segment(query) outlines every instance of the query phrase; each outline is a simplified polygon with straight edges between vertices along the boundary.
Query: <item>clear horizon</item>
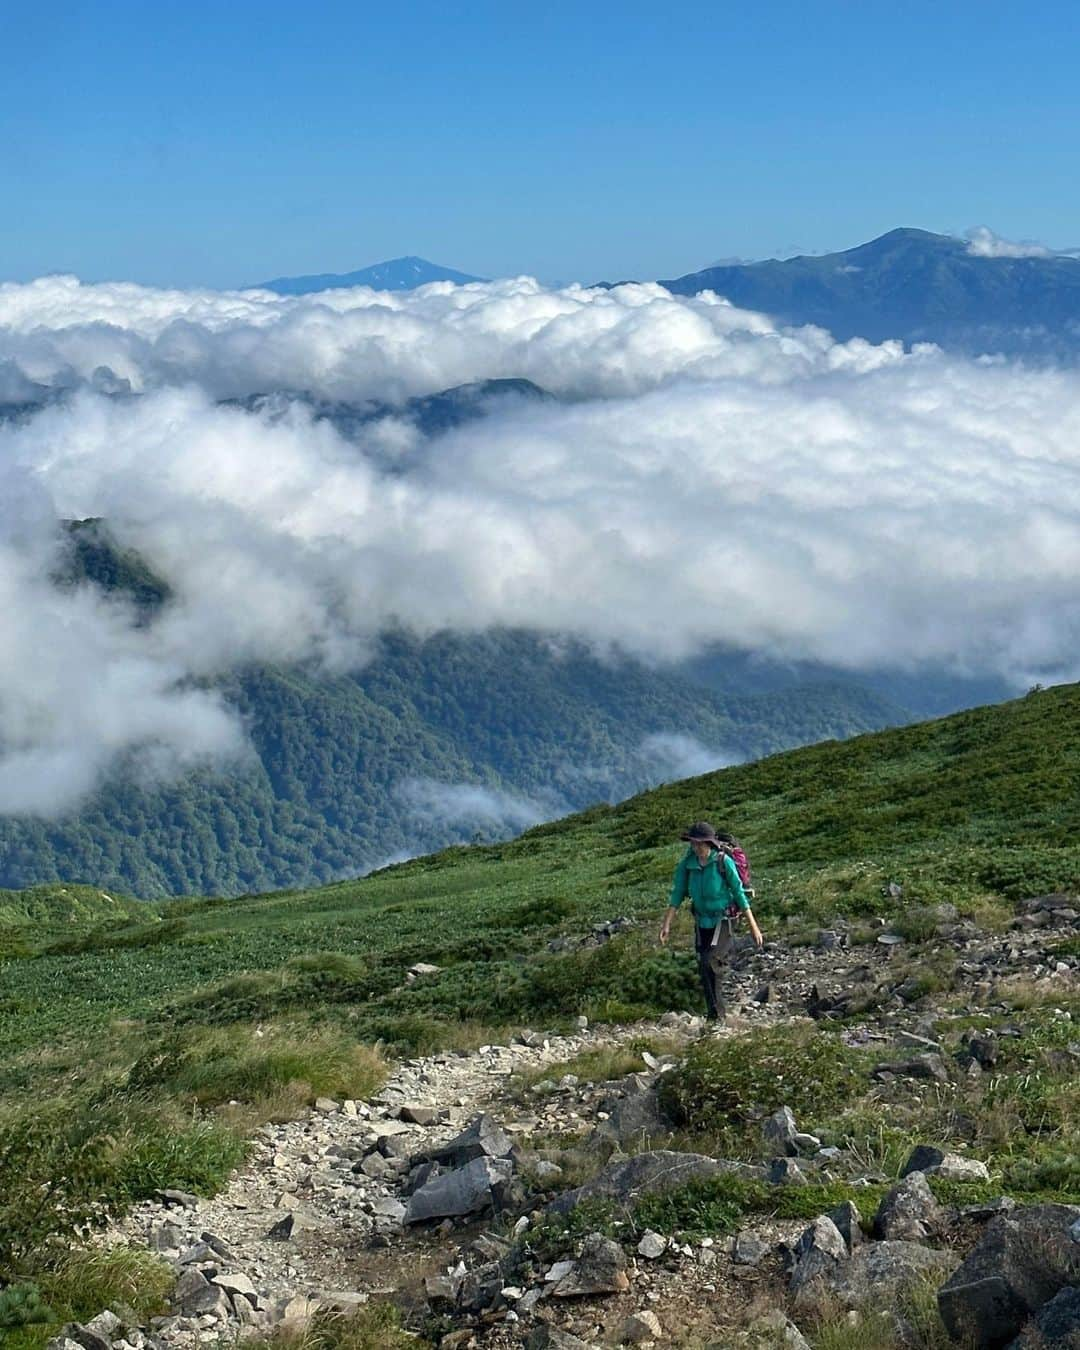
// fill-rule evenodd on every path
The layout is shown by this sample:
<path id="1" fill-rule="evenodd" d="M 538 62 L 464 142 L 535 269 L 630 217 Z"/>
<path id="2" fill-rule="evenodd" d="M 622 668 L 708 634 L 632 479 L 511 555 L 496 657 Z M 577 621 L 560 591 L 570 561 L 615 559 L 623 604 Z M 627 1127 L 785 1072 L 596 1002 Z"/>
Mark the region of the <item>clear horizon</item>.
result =
<path id="1" fill-rule="evenodd" d="M 1074 73 L 1080 13 L 1061 2 L 1042 7 L 1037 25 L 1003 4 L 879 6 L 779 2 L 736 13 L 679 0 L 659 17 L 643 4 L 554 5 L 528 20 L 491 3 L 476 4 L 452 22 L 430 2 L 364 13 L 336 2 L 306 10 L 242 0 L 226 12 L 200 1 L 176 13 L 119 2 L 96 8 L 68 0 L 44 11 L 20 10 L 3 21 L 8 50 L 18 52 L 1 97 L 6 129 L 0 164 L 19 210 L 9 212 L 0 279 L 18 281 L 55 273 L 160 286 L 232 288 L 279 276 L 350 271 L 411 253 L 482 277 L 533 274 L 548 283 L 676 276 L 728 259 L 840 251 L 905 224 L 955 236 L 985 224 L 1004 236 L 1070 250 L 1079 243 Z"/>

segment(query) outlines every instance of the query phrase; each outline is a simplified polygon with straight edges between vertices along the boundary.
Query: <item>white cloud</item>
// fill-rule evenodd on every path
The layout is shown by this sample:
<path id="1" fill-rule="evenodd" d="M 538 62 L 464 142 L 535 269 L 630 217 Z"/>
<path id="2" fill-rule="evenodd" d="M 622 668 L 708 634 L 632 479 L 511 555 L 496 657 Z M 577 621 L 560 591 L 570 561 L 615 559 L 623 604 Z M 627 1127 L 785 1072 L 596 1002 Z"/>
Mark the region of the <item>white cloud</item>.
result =
<path id="1" fill-rule="evenodd" d="M 1055 252 L 1044 245 L 1033 241 L 1011 241 L 996 234 L 986 226 L 978 226 L 967 231 L 968 247 L 967 252 L 973 256 L 988 258 L 1048 258 L 1056 256 Z"/>
<path id="2" fill-rule="evenodd" d="M 696 738 L 684 733 L 654 733 L 643 739 L 639 752 L 649 781 L 657 783 L 702 775 L 740 762 L 741 757 L 728 751 L 707 746 Z"/>
<path id="3" fill-rule="evenodd" d="M 411 778 L 398 785 L 397 794 L 419 826 L 429 831 L 432 827 L 456 829 L 467 833 L 478 829 L 503 834 L 518 832 L 566 811 L 566 805 L 550 797 L 541 799 L 469 783 L 447 783 L 429 778 Z"/>
<path id="4" fill-rule="evenodd" d="M 715 298 L 675 299 L 656 286 L 550 292 L 527 280 L 406 293 L 336 292 L 315 302 L 258 294 L 171 293 L 50 278 L 0 293 L 0 368 L 31 385 L 76 386 L 106 366 L 139 393 L 111 398 L 90 384 L 0 427 L 0 811 L 42 810 L 77 799 L 115 760 L 152 745 L 151 762 L 235 755 L 243 737 L 217 702 L 190 682 L 251 662 L 316 660 L 338 670 L 362 663 L 377 632 L 397 621 L 423 632 L 517 624 L 621 646 L 657 660 L 676 659 L 717 640 L 780 657 L 820 660 L 852 669 L 935 663 L 1029 681 L 1080 675 L 1080 373 L 951 358 L 934 349 L 835 341 L 819 329 L 784 329 Z M 561 402 L 499 401 L 488 416 L 430 441 L 397 417 L 370 425 L 349 443 L 299 405 L 251 414 L 216 399 L 280 386 L 360 400 L 417 394 L 495 376 L 524 376 L 564 396 Z M 47 586 L 57 518 L 101 516 L 171 582 L 177 600 L 151 628 L 133 628 L 124 609 L 85 592 L 57 594 Z M 543 802 L 510 811 L 511 825 L 551 812 Z"/>

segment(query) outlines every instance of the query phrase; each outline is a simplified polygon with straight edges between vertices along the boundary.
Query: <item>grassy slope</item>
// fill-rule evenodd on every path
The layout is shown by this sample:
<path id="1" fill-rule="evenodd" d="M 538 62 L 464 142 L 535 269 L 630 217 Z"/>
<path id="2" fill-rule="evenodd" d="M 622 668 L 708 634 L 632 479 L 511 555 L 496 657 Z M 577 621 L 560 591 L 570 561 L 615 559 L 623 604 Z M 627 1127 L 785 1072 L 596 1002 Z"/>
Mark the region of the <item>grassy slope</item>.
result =
<path id="1" fill-rule="evenodd" d="M 905 906 L 947 898 L 968 906 L 988 894 L 1011 898 L 1080 882 L 1080 686 L 1068 686 L 935 722 L 808 748 L 657 789 L 612 808 L 599 808 L 531 831 L 510 844 L 447 851 L 392 868 L 364 880 L 229 901 L 159 903 L 144 910 L 151 922 L 96 932 L 86 953 L 7 962 L 0 1011 L 0 1041 L 12 1056 L 77 1031 L 80 1042 L 106 1032 L 114 1016 L 144 1018 L 191 990 L 244 972 L 274 971 L 307 952 L 340 952 L 362 957 L 365 972 L 324 1002 L 346 1002 L 364 1023 L 417 1013 L 502 1020 L 512 1014 L 524 958 L 535 956 L 553 930 L 658 908 L 679 847 L 673 841 L 686 821 L 706 815 L 737 830 L 749 847 L 760 891 L 759 912 L 768 927 L 784 915 L 885 913 L 881 882 L 894 877 L 905 883 Z M 393 993 L 404 967 L 418 959 L 453 968 L 421 988 Z M 172 919 L 167 941 L 156 942 L 158 916 Z M 296 991 L 296 1007 L 321 1003 Z M 72 930 L 92 926 L 69 914 Z"/>

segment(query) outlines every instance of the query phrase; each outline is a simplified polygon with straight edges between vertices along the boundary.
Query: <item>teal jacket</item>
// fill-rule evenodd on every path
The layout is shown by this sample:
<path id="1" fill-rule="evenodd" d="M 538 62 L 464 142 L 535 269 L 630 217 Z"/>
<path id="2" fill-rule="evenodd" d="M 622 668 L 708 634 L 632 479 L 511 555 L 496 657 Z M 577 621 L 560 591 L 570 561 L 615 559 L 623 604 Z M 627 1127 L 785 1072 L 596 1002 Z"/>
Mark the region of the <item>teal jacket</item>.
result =
<path id="1" fill-rule="evenodd" d="M 671 907 L 678 907 L 688 895 L 691 900 L 695 920 L 703 928 L 715 927 L 733 904 L 743 912 L 751 907 L 735 864 L 731 857 L 713 850 L 708 861 L 702 866 L 693 849 L 689 848 L 676 866 L 669 903 Z"/>

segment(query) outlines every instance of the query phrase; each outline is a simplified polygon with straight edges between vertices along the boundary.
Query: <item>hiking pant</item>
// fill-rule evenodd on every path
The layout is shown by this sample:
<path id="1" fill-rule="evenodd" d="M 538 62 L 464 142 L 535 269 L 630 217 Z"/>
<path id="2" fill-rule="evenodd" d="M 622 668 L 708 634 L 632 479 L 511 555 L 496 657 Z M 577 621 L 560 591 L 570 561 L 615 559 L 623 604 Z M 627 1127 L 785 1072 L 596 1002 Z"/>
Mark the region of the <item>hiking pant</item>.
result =
<path id="1" fill-rule="evenodd" d="M 733 922 L 729 919 L 721 919 L 719 928 L 695 926 L 695 945 L 701 981 L 709 1017 L 722 1019 L 725 1014 L 725 1007 L 719 991 L 734 944 Z"/>

